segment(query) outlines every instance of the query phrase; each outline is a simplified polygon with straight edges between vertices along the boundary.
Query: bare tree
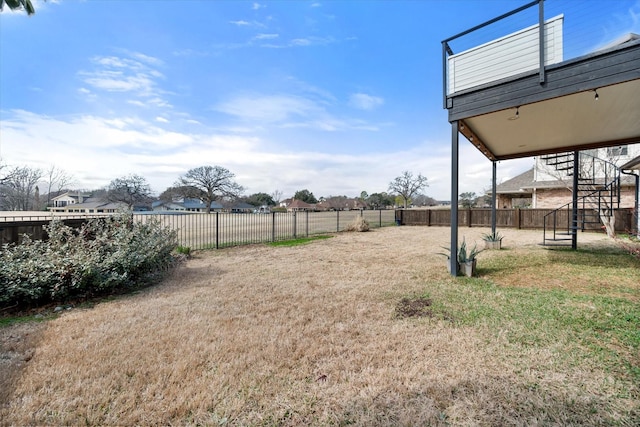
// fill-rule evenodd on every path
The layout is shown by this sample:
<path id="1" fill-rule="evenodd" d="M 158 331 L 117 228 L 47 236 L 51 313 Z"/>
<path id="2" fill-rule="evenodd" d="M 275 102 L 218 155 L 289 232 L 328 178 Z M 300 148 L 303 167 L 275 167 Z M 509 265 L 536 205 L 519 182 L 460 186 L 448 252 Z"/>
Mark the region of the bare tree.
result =
<path id="1" fill-rule="evenodd" d="M 192 197 L 201 200 L 206 206 L 206 212 L 210 214 L 211 203 L 216 200 L 222 198 L 238 198 L 245 189 L 232 179 L 236 176 L 224 167 L 218 166 L 202 166 L 190 170 L 175 183 L 175 187 L 181 188 L 184 197 Z"/>
<path id="2" fill-rule="evenodd" d="M 145 205 L 149 203 L 151 199 L 151 189 L 145 178 L 138 175 L 133 174 L 125 177 L 115 179 L 109 184 L 107 192 L 107 198 L 111 201 L 125 203 L 131 210 L 137 205 Z"/>
<path id="3" fill-rule="evenodd" d="M 55 192 L 57 197 L 59 195 L 60 191 L 69 186 L 73 181 L 73 177 L 65 171 L 59 168 L 54 165 L 50 165 L 52 166 L 45 172 L 45 176 L 47 187 L 47 206 L 50 206 L 52 194 L 52 192 Z"/>
<path id="4" fill-rule="evenodd" d="M 4 185 L 4 184 L 12 179 L 13 170 L 7 170 L 7 166 L 3 164 L 0 163 L 0 186 Z"/>
<path id="5" fill-rule="evenodd" d="M 276 189 L 271 195 L 272 198 L 275 203 L 276 207 L 280 202 L 283 195 L 283 192 L 280 190 Z"/>
<path id="6" fill-rule="evenodd" d="M 23 167 L 15 167 L 5 176 L 0 184 L 0 201 L 2 210 L 17 210 L 24 211 L 33 210 L 35 205 L 35 196 L 37 184 L 42 177 L 42 170 L 25 166 Z"/>
<path id="7" fill-rule="evenodd" d="M 412 172 L 404 171 L 401 176 L 395 178 L 389 185 L 388 191 L 399 194 L 402 198 L 404 203 L 404 208 L 407 208 L 408 201 L 424 187 L 428 187 L 427 178 L 419 174 L 414 177 Z"/>

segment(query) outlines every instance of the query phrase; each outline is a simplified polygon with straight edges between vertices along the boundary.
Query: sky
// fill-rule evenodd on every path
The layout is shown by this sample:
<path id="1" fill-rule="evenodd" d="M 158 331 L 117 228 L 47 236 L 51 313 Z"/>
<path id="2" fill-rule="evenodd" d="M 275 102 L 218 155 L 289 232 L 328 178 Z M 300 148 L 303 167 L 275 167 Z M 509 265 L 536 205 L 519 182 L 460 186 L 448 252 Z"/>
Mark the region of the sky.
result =
<path id="1" fill-rule="evenodd" d="M 114 179 L 133 174 L 143 175 L 158 195 L 190 169 L 206 165 L 226 167 L 248 194 L 281 192 L 284 199 L 305 188 L 317 197 L 343 195 L 350 197 L 387 191 L 390 182 L 405 170 L 428 177 L 429 187 L 422 192 L 439 200 L 450 200 L 451 128 L 442 105 L 441 41 L 528 2 L 511 0 L 393 1 L 350 0 L 318 1 L 211 1 L 35 0 L 36 15 L 4 10 L 0 15 L 0 160 L 4 165 L 62 169 L 73 175 L 73 189 L 105 188 Z M 640 0 L 594 1 L 546 0 L 546 16 L 565 13 L 565 58 L 586 53 L 629 32 L 640 33 Z M 462 137 L 460 145 L 460 191 L 482 193 L 491 186 L 491 163 Z M 532 24 L 526 16 L 517 16 L 498 28 L 451 43 L 455 53 Z M 533 165 L 533 158 L 499 162 L 498 183 L 524 172 Z"/>

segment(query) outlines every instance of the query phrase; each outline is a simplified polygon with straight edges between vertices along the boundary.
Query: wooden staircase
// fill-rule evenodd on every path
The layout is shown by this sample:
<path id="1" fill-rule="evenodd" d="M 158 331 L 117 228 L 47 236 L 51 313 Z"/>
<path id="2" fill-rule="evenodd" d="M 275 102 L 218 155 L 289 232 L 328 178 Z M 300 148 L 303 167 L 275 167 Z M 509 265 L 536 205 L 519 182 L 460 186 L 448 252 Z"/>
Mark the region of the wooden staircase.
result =
<path id="1" fill-rule="evenodd" d="M 554 169 L 569 178 L 574 179 L 574 173 L 577 173 L 576 185 L 578 213 L 577 218 L 573 219 L 573 201 L 564 205 L 545 215 L 544 219 L 543 246 L 573 246 L 573 242 L 578 230 L 592 229 L 594 225 L 600 225 L 602 220 L 609 221 L 614 214 L 620 203 L 620 170 L 615 164 L 582 152 L 578 156 L 578 171 L 574 171 L 574 153 L 563 153 L 544 156 L 540 159 Z"/>

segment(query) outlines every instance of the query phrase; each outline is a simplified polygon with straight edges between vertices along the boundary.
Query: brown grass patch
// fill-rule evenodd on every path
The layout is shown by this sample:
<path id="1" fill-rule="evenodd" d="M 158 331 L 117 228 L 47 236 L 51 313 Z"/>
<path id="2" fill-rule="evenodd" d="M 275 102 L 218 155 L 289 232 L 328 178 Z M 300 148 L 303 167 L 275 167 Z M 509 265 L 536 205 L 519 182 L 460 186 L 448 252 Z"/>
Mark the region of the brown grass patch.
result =
<path id="1" fill-rule="evenodd" d="M 510 340 L 510 330 L 494 331 L 478 325 L 459 326 L 437 316 L 399 320 L 393 316 L 399 301 L 408 295 L 423 295 L 439 286 L 448 289 L 465 286 L 466 281 L 449 278 L 442 257 L 437 254 L 448 240 L 449 228 L 391 227 L 367 233 L 345 233 L 330 239 L 299 246 L 274 248 L 260 245 L 197 253 L 161 284 L 138 294 L 99 304 L 88 310 L 74 309 L 49 322 L 0 329 L 3 356 L 11 342 L 33 332 L 38 338 L 25 342 L 19 352 L 33 352 L 10 379 L 1 384 L 0 419 L 7 425 L 319 425 L 496 425 L 632 423 L 640 398 L 627 378 L 610 372 L 593 359 L 582 363 L 564 358 L 564 348 L 557 343 L 535 347 Z M 528 244 L 536 252 L 540 232 L 506 231 L 505 247 Z M 486 229 L 463 230 L 468 242 L 478 241 Z M 434 309 L 424 300 L 415 312 Z"/>

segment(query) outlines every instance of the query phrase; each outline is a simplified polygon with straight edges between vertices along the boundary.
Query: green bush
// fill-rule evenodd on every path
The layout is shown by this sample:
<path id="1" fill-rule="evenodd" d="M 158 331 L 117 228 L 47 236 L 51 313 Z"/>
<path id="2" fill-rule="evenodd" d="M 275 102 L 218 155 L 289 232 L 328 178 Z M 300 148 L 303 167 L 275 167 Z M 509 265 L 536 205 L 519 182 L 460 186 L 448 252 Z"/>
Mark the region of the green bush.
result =
<path id="1" fill-rule="evenodd" d="M 3 246 L 0 252 L 0 306 L 30 305 L 63 300 L 67 298 L 92 296 L 135 286 L 148 275 L 168 267 L 173 260 L 172 252 L 177 245 L 175 233 L 165 228 L 151 218 L 145 223 L 134 223 L 130 214 L 122 214 L 107 218 L 91 219 L 79 229 L 68 227 L 58 220 L 54 220 L 45 228 L 49 237 L 48 241 L 33 241 L 26 236 L 21 244 Z"/>

